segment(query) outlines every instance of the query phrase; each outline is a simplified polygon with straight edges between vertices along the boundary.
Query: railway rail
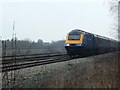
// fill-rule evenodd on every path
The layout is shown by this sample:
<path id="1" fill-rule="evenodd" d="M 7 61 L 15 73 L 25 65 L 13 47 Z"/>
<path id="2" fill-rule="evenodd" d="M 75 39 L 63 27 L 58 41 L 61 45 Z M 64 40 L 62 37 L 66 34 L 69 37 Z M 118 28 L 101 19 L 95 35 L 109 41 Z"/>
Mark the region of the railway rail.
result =
<path id="1" fill-rule="evenodd" d="M 74 58 L 70 58 L 66 53 L 49 53 L 45 54 L 41 54 L 31 55 L 26 56 L 22 55 L 14 57 L 13 56 L 1 57 L 5 59 L 2 59 L 2 65 L 1 69 L 2 67 L 2 72 L 5 72 L 15 70 L 22 69 L 35 66 L 43 65 L 53 63 L 65 61 L 71 60 Z M 81 56 L 81 57 L 79 56 L 79 58 L 84 57 L 89 57 L 87 56 Z M 78 57 L 74 57 L 77 58 L 78 58 Z"/>
<path id="2" fill-rule="evenodd" d="M 43 54 L 37 55 L 39 54 L 35 55 L 22 56 L 18 56 L 15 58 L 12 57 L 14 56 L 10 56 L 4 57 L 4 61 L 2 61 L 2 72 L 10 71 L 15 70 L 22 69 L 35 66 L 47 64 L 58 62 L 70 60 L 72 59 L 65 53 L 59 53 L 61 54 L 55 53 L 57 54 L 53 53 L 48 53 L 50 54 Z"/>
<path id="3" fill-rule="evenodd" d="M 47 53 L 45 54 L 38 54 L 26 55 L 25 57 L 25 55 L 11 56 L 5 56 L 1 57 L 4 58 L 4 61 L 2 61 L 2 64 L 5 64 L 14 63 L 14 60 L 16 62 L 20 62 L 33 61 L 33 57 L 35 59 L 41 59 L 49 57 L 52 57 L 64 55 L 67 53 Z"/>

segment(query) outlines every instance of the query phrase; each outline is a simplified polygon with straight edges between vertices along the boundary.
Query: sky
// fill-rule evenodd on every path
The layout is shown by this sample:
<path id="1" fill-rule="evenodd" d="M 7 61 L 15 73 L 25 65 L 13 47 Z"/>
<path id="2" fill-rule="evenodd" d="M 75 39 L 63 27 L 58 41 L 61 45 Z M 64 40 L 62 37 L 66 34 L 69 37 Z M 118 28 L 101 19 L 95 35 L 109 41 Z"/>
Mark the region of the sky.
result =
<path id="1" fill-rule="evenodd" d="M 109 8 L 106 4 L 108 0 L 38 0 L 8 0 L 10 1 L 5 0 L 1 2 L 0 7 L 0 15 L 3 17 L 0 17 L 1 19 L 0 23 L 1 25 L 0 27 L 2 35 L 2 39 L 11 39 L 12 37 L 13 32 L 17 35 L 15 36 L 20 40 L 28 39 L 36 41 L 39 39 L 41 39 L 46 42 L 48 41 L 50 42 L 51 41 L 64 40 L 66 37 L 67 33 L 74 29 L 80 29 L 89 32 L 108 37 L 115 39 L 115 35 L 111 32 L 113 32 L 113 19 L 110 14 L 109 9 Z M 14 32 L 13 29 L 13 24 L 15 20 L 15 25 Z"/>

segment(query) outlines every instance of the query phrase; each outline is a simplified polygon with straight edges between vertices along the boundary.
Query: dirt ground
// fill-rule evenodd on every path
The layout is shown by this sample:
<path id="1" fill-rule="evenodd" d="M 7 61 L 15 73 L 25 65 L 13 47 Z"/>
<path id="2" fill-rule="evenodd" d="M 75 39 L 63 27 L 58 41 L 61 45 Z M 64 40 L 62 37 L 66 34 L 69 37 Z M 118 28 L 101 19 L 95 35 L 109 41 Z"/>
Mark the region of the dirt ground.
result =
<path id="1" fill-rule="evenodd" d="M 38 66 L 30 68 L 27 68 L 19 71 L 18 75 L 16 77 L 16 88 L 117 88 L 119 87 L 118 76 L 118 54 L 116 53 L 108 53 L 110 54 L 106 54 L 95 56 L 93 56 L 85 58 L 75 59 L 70 61 L 54 63 L 52 64 Z"/>

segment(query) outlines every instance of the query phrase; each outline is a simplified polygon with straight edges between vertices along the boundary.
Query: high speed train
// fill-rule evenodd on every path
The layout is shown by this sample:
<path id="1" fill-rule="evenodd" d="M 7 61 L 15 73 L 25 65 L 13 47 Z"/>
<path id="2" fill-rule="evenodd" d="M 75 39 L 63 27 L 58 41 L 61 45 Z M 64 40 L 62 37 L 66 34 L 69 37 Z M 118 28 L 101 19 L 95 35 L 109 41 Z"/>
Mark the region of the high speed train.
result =
<path id="1" fill-rule="evenodd" d="M 117 50 L 117 41 L 109 38 L 98 35 L 91 33 L 83 31 L 83 30 L 76 29 L 71 31 L 67 34 L 66 38 L 65 47 L 65 48 L 67 52 L 68 55 L 72 56 L 79 55 L 83 55 L 87 54 L 89 55 L 100 54 L 110 52 Z"/>

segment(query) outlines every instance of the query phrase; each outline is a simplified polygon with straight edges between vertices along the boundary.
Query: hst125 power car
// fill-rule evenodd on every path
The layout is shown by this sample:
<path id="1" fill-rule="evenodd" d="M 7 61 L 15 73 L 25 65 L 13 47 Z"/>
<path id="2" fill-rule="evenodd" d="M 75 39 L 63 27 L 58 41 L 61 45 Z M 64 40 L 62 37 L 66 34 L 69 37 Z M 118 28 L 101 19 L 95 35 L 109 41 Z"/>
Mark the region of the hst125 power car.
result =
<path id="1" fill-rule="evenodd" d="M 100 54 L 109 52 L 117 50 L 117 41 L 112 39 L 111 39 L 98 35 L 87 32 L 77 29 L 73 30 L 67 34 L 66 39 L 65 47 L 68 55 L 73 56 L 77 55 L 81 55 L 90 54 L 88 55 Z"/>

